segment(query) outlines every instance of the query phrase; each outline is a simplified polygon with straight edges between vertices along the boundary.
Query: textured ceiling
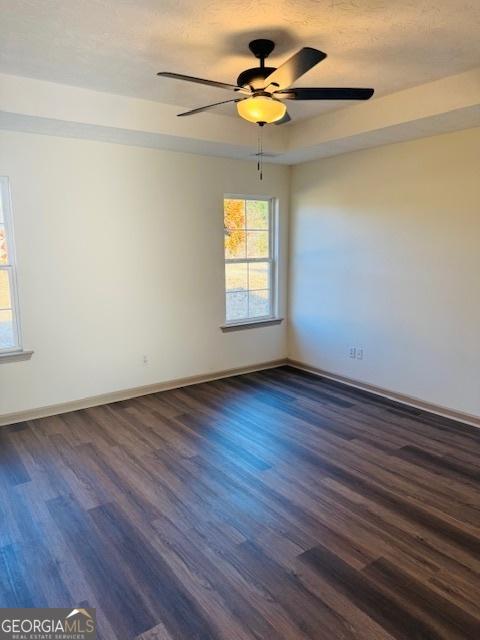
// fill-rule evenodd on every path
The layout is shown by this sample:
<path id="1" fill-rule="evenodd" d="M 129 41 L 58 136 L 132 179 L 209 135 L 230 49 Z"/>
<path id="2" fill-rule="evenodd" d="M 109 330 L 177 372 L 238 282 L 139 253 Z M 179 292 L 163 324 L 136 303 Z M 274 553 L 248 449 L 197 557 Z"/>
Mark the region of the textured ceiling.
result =
<path id="1" fill-rule="evenodd" d="M 269 63 L 274 67 L 301 46 L 308 45 L 323 49 L 329 57 L 298 82 L 296 86 L 373 86 L 380 95 L 480 66 L 480 40 L 478 33 L 480 1 L 474 0 L 102 0 L 0 0 L 0 71 L 190 107 L 194 107 L 228 98 L 229 92 L 155 77 L 155 72 L 167 70 L 229 82 L 235 81 L 239 71 L 256 64 L 246 46 L 254 37 L 270 37 L 278 44 Z M 343 107 L 346 103 L 297 103 L 289 109 L 295 118 L 311 116 L 331 108 Z"/>

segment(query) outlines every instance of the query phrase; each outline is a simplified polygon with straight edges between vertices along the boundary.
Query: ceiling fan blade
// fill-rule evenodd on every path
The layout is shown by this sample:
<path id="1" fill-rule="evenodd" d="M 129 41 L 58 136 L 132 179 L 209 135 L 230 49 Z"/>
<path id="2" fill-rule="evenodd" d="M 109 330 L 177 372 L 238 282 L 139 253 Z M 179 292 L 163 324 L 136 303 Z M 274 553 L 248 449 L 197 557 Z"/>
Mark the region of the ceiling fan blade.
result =
<path id="1" fill-rule="evenodd" d="M 291 118 L 287 111 L 284 116 L 279 120 L 274 122 L 275 125 L 279 125 L 284 124 L 291 121 Z"/>
<path id="2" fill-rule="evenodd" d="M 204 79 L 191 76 L 185 75 L 169 72 L 158 72 L 157 76 L 170 78 L 195 83 L 201 84 L 209 86 L 221 88 L 238 91 L 243 88 L 235 85 Z"/>
<path id="3" fill-rule="evenodd" d="M 292 88 L 273 92 L 276 97 L 294 100 L 367 100 L 373 96 L 374 89 L 369 88 Z"/>
<path id="4" fill-rule="evenodd" d="M 270 85 L 275 84 L 281 89 L 287 88 L 300 77 L 321 61 L 327 57 L 327 54 L 319 50 L 309 47 L 304 47 L 286 61 L 266 78 L 266 82 Z"/>
<path id="5" fill-rule="evenodd" d="M 219 102 L 208 105 L 184 112 L 176 115 L 179 117 L 187 116 L 196 114 L 205 111 L 222 104 L 230 103 L 234 102 L 235 103 L 244 99 L 242 98 L 238 98 L 236 99 L 232 99 Z"/>

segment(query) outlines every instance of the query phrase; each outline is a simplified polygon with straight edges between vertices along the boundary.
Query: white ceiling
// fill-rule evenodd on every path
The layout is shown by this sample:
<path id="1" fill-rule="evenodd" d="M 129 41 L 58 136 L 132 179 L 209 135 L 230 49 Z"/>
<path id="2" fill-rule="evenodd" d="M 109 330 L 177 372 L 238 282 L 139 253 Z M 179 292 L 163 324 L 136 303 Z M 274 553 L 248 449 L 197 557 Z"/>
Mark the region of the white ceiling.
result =
<path id="1" fill-rule="evenodd" d="M 296 86 L 374 86 L 378 96 L 480 66 L 480 39 L 478 35 L 480 4 L 477 0 L 106 0 L 0 0 L 0 72 L 30 77 L 189 107 L 193 107 L 228 98 L 229 92 L 155 77 L 155 72 L 168 70 L 234 83 L 239 72 L 256 63 L 247 48 L 248 42 L 255 37 L 270 37 L 278 44 L 270 63 L 275 66 L 301 46 L 308 45 L 323 49 L 330 56 L 298 82 Z M 340 103 L 296 103 L 290 110 L 295 119 L 316 115 L 325 110 L 346 106 Z"/>

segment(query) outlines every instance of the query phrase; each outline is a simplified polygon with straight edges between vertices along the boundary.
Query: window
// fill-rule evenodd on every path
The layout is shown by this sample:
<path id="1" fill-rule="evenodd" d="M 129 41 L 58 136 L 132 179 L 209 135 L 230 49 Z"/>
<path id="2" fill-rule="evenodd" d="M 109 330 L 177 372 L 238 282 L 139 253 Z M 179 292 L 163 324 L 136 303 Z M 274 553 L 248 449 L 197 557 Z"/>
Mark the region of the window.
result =
<path id="1" fill-rule="evenodd" d="M 272 198 L 235 197 L 224 198 L 224 224 L 226 324 L 245 324 L 257 321 L 273 319 L 275 315 L 275 283 L 276 279 L 275 256 L 275 219 Z"/>
<path id="2" fill-rule="evenodd" d="M 0 354 L 20 350 L 21 348 L 16 287 L 15 262 L 10 196 L 8 178 L 0 177 Z"/>

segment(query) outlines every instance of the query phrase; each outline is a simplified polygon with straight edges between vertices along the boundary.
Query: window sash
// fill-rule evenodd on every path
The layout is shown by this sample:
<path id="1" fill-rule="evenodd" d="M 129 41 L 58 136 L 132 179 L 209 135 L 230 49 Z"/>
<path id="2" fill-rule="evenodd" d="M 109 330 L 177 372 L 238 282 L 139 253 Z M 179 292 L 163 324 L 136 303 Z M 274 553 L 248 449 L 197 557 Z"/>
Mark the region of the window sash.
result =
<path id="1" fill-rule="evenodd" d="M 272 257 L 264 257 L 260 258 L 225 258 L 225 262 L 226 264 L 235 263 L 245 263 L 266 262 L 271 263 L 274 261 Z"/>
<path id="2" fill-rule="evenodd" d="M 256 258 L 243 257 L 239 258 L 228 258 L 224 256 L 224 265 L 233 264 L 267 263 L 269 266 L 269 289 L 250 289 L 247 282 L 248 289 L 244 290 L 233 290 L 227 291 L 225 278 L 224 283 L 224 295 L 225 321 L 226 325 L 248 324 L 252 322 L 272 319 L 276 317 L 276 306 L 277 302 L 276 297 L 277 284 L 276 279 L 276 230 L 275 226 L 276 218 L 273 198 L 237 195 L 229 195 L 224 195 L 224 200 L 229 199 L 248 201 L 260 201 L 268 203 L 268 228 L 269 250 L 268 256 L 264 257 Z M 245 293 L 247 297 L 247 316 L 237 319 L 227 319 L 227 301 L 229 293 Z M 268 314 L 261 316 L 254 316 L 250 315 L 249 304 L 249 292 L 256 291 L 269 291 L 269 309 Z M 244 232 L 251 231 L 265 231 L 265 229 L 254 229 L 246 228 Z"/>
<path id="3" fill-rule="evenodd" d="M 18 291 L 16 273 L 16 264 L 14 238 L 10 191 L 8 178 L 0 176 L 0 196 L 3 213 L 6 238 L 8 250 L 8 263 L 0 265 L 0 271 L 5 271 L 8 275 L 10 291 L 10 307 L 1 310 L 4 311 L 11 311 L 12 315 L 13 337 L 13 345 L 5 347 L 0 347 L 0 354 L 15 352 L 22 349 L 21 330 L 20 325 L 19 310 Z"/>

